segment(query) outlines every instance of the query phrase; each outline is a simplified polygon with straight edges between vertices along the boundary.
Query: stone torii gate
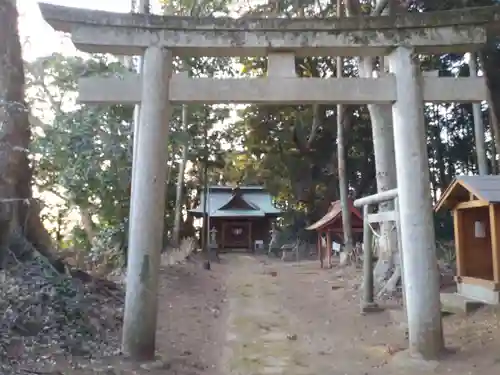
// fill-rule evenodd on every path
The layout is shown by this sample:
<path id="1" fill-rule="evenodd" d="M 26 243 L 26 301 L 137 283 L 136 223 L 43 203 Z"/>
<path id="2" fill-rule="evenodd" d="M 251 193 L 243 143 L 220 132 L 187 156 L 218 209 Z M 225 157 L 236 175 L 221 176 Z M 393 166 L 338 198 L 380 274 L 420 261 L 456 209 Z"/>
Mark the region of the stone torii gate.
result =
<path id="1" fill-rule="evenodd" d="M 131 75 L 121 78 L 90 78 L 80 80 L 80 102 L 101 103 L 141 104 L 140 127 L 134 158 L 134 177 L 131 201 L 129 255 L 123 341 L 123 351 L 138 359 L 150 359 L 154 354 L 157 313 L 157 292 L 159 259 L 162 240 L 168 127 L 172 103 L 275 103 L 298 104 L 335 103 L 355 104 L 388 103 L 393 105 L 394 133 L 401 226 L 401 240 L 405 263 L 404 270 L 409 330 L 410 352 L 428 358 L 436 356 L 443 346 L 438 279 L 436 267 L 435 245 L 423 106 L 423 102 L 479 102 L 487 98 L 486 85 L 481 77 L 457 78 L 432 78 L 421 75 L 416 54 L 475 52 L 486 43 L 488 28 L 493 20 L 500 19 L 500 7 L 493 7 L 442 12 L 409 14 L 386 17 L 359 17 L 340 19 L 260 19 L 200 18 L 114 13 L 40 4 L 44 19 L 56 30 L 70 33 L 76 47 L 85 52 L 144 56 L 144 68 L 141 76 Z M 190 78 L 182 74 L 172 75 L 172 59 L 173 55 L 188 56 L 268 56 L 268 77 L 251 79 Z M 297 78 L 295 70 L 294 56 L 387 56 L 391 73 L 378 78 Z"/>

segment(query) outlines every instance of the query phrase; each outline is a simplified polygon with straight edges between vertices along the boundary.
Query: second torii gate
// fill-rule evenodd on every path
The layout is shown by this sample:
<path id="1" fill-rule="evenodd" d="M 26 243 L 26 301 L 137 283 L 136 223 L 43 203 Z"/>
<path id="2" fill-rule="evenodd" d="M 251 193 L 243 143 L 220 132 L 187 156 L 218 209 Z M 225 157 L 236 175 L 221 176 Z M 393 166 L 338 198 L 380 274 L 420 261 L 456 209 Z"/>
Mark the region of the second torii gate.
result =
<path id="1" fill-rule="evenodd" d="M 80 81 L 80 101 L 88 103 L 141 103 L 140 124 L 134 163 L 134 177 L 131 201 L 129 255 L 123 341 L 123 350 L 136 359 L 151 358 L 154 354 L 157 313 L 157 292 L 159 259 L 162 240 L 168 127 L 172 103 L 279 103 L 296 104 L 339 103 L 352 104 L 389 103 L 393 105 L 394 132 L 401 227 L 401 240 L 405 263 L 404 271 L 411 353 L 429 358 L 435 356 L 443 346 L 437 269 L 435 265 L 435 238 L 432 213 L 423 106 L 423 102 L 479 102 L 487 98 L 485 83 L 481 77 L 459 78 L 422 77 L 416 54 L 477 51 L 487 40 L 487 29 L 492 21 L 500 18 L 500 8 L 496 7 L 418 14 L 405 14 L 389 17 L 359 17 L 340 19 L 258 19 L 200 18 L 111 13 L 40 4 L 43 16 L 54 29 L 71 33 L 74 45 L 82 51 L 128 55 L 145 55 L 142 77 L 132 75 L 121 78 L 91 78 Z M 235 79 L 190 78 L 181 74 L 172 75 L 172 56 L 268 56 L 267 78 Z M 378 78 L 297 78 L 295 71 L 294 56 L 368 56 L 388 56 L 391 74 Z"/>

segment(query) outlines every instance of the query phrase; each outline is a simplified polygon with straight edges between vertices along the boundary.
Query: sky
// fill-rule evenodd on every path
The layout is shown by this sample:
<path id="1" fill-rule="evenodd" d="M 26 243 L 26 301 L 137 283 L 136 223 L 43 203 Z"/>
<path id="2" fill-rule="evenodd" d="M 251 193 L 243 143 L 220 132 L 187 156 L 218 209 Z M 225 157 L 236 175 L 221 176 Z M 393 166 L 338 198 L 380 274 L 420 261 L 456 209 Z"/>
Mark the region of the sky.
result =
<path id="1" fill-rule="evenodd" d="M 77 51 L 72 44 L 70 40 L 61 33 L 55 32 L 43 19 L 38 7 L 38 1 L 34 0 L 18 0 L 18 10 L 20 15 L 19 26 L 23 47 L 24 58 L 27 60 L 32 60 L 38 57 L 58 52 L 66 54 L 77 54 Z M 130 9 L 131 0 L 44 0 L 43 2 L 66 6 L 120 12 L 128 12 Z"/>
<path id="2" fill-rule="evenodd" d="M 78 53 L 68 38 L 63 36 L 63 34 L 55 32 L 43 19 L 38 7 L 38 1 L 34 0 L 17 0 L 20 17 L 19 24 L 21 38 L 24 43 L 23 48 L 24 58 L 29 61 L 41 56 L 49 55 L 55 52 L 74 55 Z M 130 11 L 132 0 L 43 0 L 42 2 L 65 6 L 91 9 L 126 13 Z M 264 0 L 243 0 L 238 3 L 242 5 L 246 3 L 254 4 L 262 2 Z M 157 13 L 160 10 L 158 1 L 152 0 L 153 12 Z"/>

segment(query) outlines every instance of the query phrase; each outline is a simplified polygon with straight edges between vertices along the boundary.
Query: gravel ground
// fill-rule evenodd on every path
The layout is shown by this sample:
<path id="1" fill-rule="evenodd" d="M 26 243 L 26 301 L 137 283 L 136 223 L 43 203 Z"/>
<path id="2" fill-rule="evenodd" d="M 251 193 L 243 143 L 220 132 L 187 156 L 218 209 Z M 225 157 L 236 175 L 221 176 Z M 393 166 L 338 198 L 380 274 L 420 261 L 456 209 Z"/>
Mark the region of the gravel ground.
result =
<path id="1" fill-rule="evenodd" d="M 93 374 L 148 375 L 262 375 L 267 374 L 312 375 L 322 374 L 339 375 L 390 375 L 451 374 L 469 374 L 496 375 L 500 373 L 500 325 L 499 310 L 485 308 L 468 317 L 448 316 L 443 319 L 447 347 L 454 350 L 438 363 L 416 363 L 404 358 L 407 341 L 398 323 L 393 322 L 388 311 L 363 316 L 359 314 L 360 282 L 360 270 L 349 268 L 320 269 L 316 261 L 286 262 L 241 254 L 223 255 L 221 264 L 212 264 L 212 271 L 204 270 L 200 261 L 192 260 L 185 264 L 165 268 L 161 273 L 159 324 L 157 339 L 158 361 L 144 364 L 131 364 L 119 356 L 92 362 L 80 361 L 84 369 L 72 370 L 60 357 L 56 374 L 88 375 Z M 120 337 L 117 331 L 113 340 Z"/>

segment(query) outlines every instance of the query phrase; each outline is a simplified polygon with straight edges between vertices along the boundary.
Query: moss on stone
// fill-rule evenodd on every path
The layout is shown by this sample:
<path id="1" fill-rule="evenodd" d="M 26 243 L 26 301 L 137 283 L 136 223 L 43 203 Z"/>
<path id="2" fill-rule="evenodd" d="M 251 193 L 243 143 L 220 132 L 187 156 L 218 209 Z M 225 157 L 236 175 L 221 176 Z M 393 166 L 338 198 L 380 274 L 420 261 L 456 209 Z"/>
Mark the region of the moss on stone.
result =
<path id="1" fill-rule="evenodd" d="M 340 31 L 367 30 L 375 30 L 425 28 L 460 25 L 482 25 L 500 21 L 500 6 L 481 7 L 424 13 L 410 13 L 387 16 L 368 17 L 364 16 L 344 18 L 312 19 L 261 18 L 193 17 L 167 16 L 136 14 L 123 14 L 52 5 L 52 4 L 41 3 L 40 8 L 45 19 L 55 27 L 59 25 L 59 29 L 69 29 L 67 24 L 71 23 L 108 26 L 146 28 L 150 29 L 195 30 L 213 30 L 233 32 L 238 30 L 243 31 L 322 31 L 335 30 Z"/>

